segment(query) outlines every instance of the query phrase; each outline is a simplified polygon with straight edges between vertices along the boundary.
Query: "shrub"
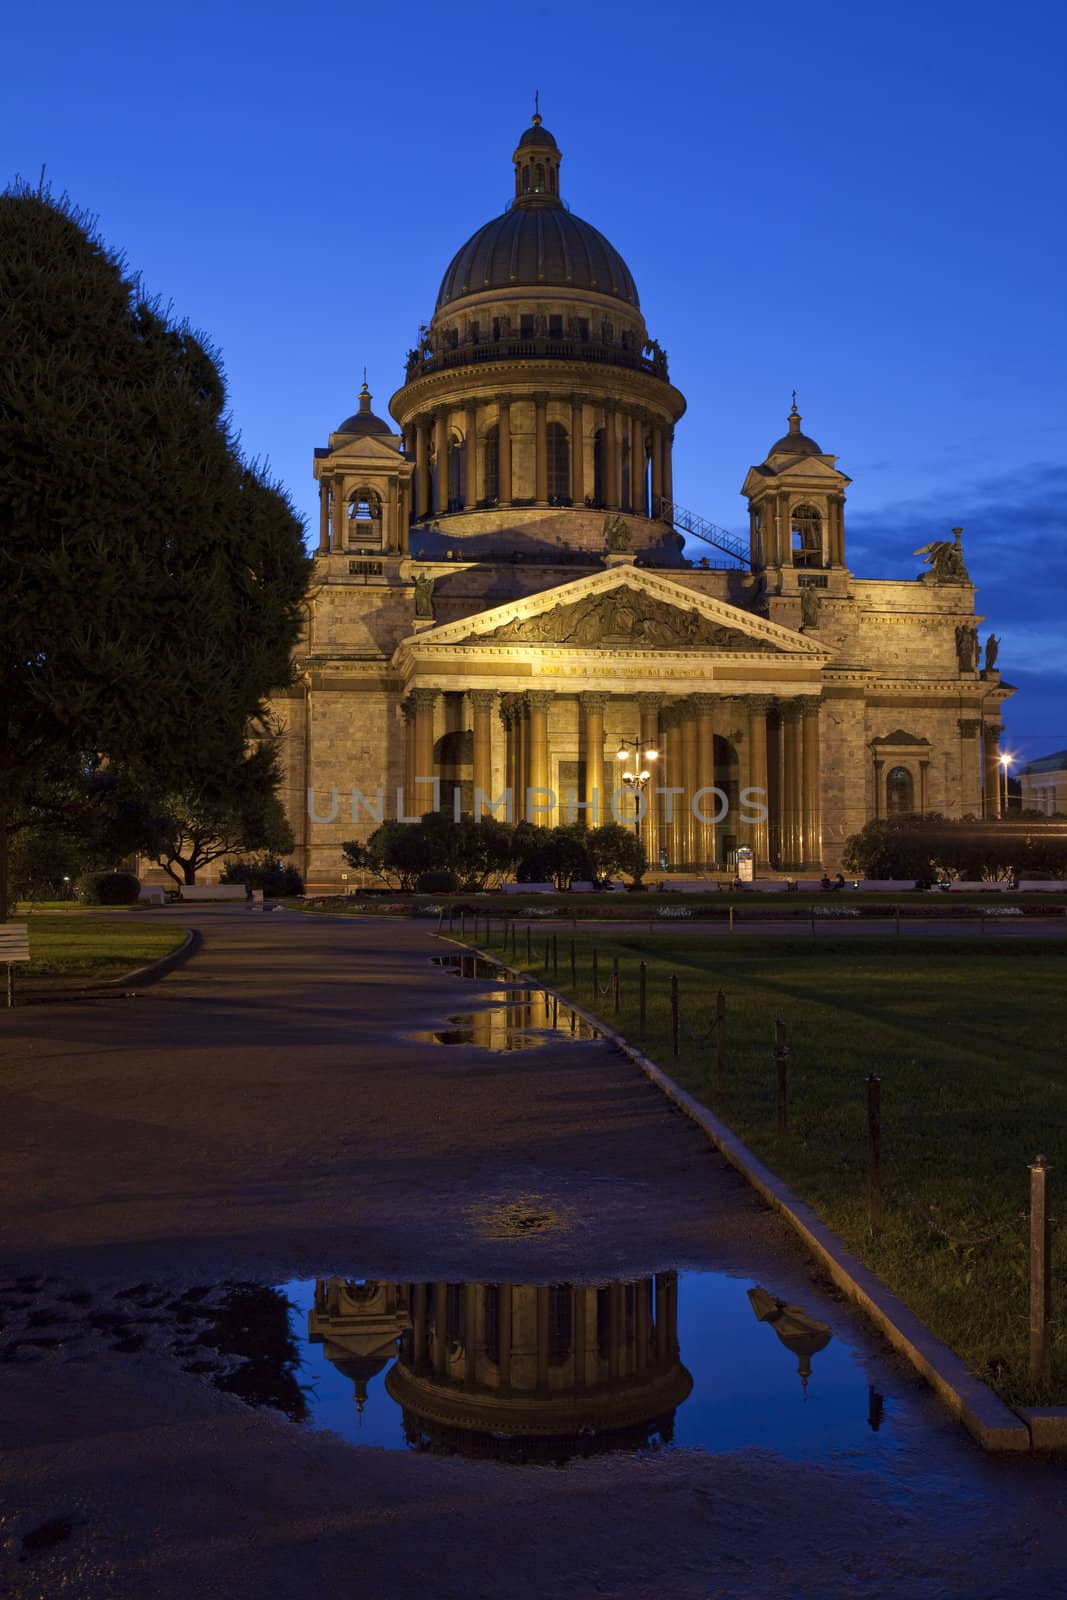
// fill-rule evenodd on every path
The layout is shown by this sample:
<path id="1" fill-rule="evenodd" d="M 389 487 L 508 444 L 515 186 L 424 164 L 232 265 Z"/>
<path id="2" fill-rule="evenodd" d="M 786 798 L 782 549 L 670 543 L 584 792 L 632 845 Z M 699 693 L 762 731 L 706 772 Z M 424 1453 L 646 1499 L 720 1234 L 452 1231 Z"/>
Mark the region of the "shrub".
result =
<path id="1" fill-rule="evenodd" d="M 140 881 L 134 874 L 123 872 L 86 873 L 79 881 L 78 887 L 79 897 L 84 903 L 115 906 L 136 904 L 140 893 Z"/>
<path id="2" fill-rule="evenodd" d="M 226 863 L 220 881 L 224 883 L 240 883 L 250 890 L 260 890 L 267 896 L 276 897 L 301 895 L 304 891 L 304 884 L 300 873 L 291 865 L 279 866 L 275 858 L 268 856 L 247 858 L 237 858 Z"/>
<path id="3" fill-rule="evenodd" d="M 415 883 L 416 891 L 422 893 L 452 893 L 459 889 L 459 880 L 456 874 L 450 870 L 442 868 L 436 868 L 424 871 L 418 877 Z"/>

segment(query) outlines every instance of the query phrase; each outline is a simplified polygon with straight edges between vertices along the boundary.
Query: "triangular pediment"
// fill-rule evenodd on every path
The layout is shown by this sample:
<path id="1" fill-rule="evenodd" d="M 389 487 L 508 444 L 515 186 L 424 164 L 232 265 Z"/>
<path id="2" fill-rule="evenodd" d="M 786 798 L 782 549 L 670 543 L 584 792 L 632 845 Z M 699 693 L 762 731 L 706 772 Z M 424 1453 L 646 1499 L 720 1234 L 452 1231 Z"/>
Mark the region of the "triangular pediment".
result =
<path id="1" fill-rule="evenodd" d="M 337 436 L 341 441 L 329 449 L 328 456 L 331 462 L 358 462 L 390 463 L 395 466 L 399 458 L 398 444 L 389 436 L 365 434 L 353 436 Z"/>
<path id="2" fill-rule="evenodd" d="M 687 587 L 655 571 L 623 565 L 428 630 L 404 642 L 421 653 L 427 648 L 448 645 L 537 645 L 541 648 L 712 651 L 789 653 L 806 657 L 825 655 L 825 649 L 803 635 Z"/>

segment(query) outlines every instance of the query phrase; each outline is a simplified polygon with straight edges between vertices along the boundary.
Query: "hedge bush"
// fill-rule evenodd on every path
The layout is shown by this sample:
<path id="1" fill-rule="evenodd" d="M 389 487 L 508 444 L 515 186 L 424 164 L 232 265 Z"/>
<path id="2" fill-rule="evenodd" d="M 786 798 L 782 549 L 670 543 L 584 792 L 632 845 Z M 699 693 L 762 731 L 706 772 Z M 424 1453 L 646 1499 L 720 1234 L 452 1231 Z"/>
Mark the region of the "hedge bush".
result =
<path id="1" fill-rule="evenodd" d="M 123 872 L 99 872 L 86 874 L 78 881 L 78 899 L 88 904 L 116 906 L 137 904 L 141 888 L 140 881 L 134 874 Z"/>

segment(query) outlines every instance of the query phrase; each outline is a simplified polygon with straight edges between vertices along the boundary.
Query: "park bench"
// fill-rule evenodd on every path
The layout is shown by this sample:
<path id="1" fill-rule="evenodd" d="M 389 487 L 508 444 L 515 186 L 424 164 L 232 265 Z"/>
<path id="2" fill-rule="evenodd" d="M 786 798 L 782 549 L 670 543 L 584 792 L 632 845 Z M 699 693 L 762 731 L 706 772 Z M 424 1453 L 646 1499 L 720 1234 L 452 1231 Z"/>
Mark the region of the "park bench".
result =
<path id="1" fill-rule="evenodd" d="M 547 894 L 556 892 L 554 882 L 536 882 L 534 883 L 507 883 L 502 886 L 503 892 L 509 894 Z"/>
<path id="2" fill-rule="evenodd" d="M 30 958 L 28 925 L 24 922 L 0 923 L 0 962 L 5 963 L 7 970 L 7 1003 L 10 1008 L 14 1002 L 14 993 L 13 968 L 16 963 L 29 962 Z"/>
<path id="3" fill-rule="evenodd" d="M 903 880 L 865 880 L 859 880 L 858 887 L 860 891 L 875 892 L 896 892 L 913 891 L 915 887 L 915 879 Z M 848 883 L 845 888 L 852 888 L 852 884 Z"/>
<path id="4" fill-rule="evenodd" d="M 1044 880 L 1020 880 L 1018 887 L 1019 892 L 1057 892 L 1067 894 L 1067 880 L 1061 879 L 1048 879 Z"/>
<path id="5" fill-rule="evenodd" d="M 1005 892 L 1010 886 L 1005 882 L 986 882 L 952 881 L 949 886 L 949 893 L 984 892 Z"/>
<path id="6" fill-rule="evenodd" d="M 166 898 L 166 891 L 162 885 L 142 885 L 139 892 L 138 903 L 164 905 Z"/>
<path id="7" fill-rule="evenodd" d="M 184 885 L 180 887 L 180 899 L 191 901 L 203 901 L 216 900 L 244 902 L 247 898 L 247 892 L 244 884 L 213 884 L 211 885 Z"/>

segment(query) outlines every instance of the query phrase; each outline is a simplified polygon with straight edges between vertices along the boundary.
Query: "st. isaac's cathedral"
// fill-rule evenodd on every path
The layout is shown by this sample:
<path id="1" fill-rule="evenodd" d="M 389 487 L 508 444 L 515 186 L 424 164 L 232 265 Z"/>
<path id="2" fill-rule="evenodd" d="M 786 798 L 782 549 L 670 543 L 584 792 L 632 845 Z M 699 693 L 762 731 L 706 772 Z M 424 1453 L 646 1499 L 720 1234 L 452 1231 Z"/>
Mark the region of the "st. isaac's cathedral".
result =
<path id="1" fill-rule="evenodd" d="M 675 504 L 671 447 L 686 401 L 670 380 L 667 354 L 648 332 L 633 276 L 611 243 L 563 204 L 560 149 L 537 115 L 514 149 L 514 201 L 463 244 L 445 269 L 433 315 L 407 357 L 405 382 L 388 403 L 395 426 L 375 415 L 365 381 L 355 410 L 313 455 L 321 507 L 317 559 L 296 684 L 271 703 L 284 735 L 286 801 L 308 887 L 340 884 L 343 841 L 369 836 L 378 817 L 415 816 L 435 808 L 541 822 L 635 820 L 635 806 L 650 863 L 692 876 L 732 871 L 739 847 L 752 850 L 757 875 L 838 868 L 845 839 L 871 818 L 905 812 L 996 816 L 1001 703 L 1013 692 L 995 670 L 995 640 L 981 665 L 974 598 L 958 530 L 933 531 L 912 582 L 857 578 L 848 567 L 845 472 L 804 429 L 794 402 L 783 432 L 742 477 L 750 524 L 747 544 Z M 652 777 L 639 799 L 619 781 L 621 751 L 644 762 Z"/>

